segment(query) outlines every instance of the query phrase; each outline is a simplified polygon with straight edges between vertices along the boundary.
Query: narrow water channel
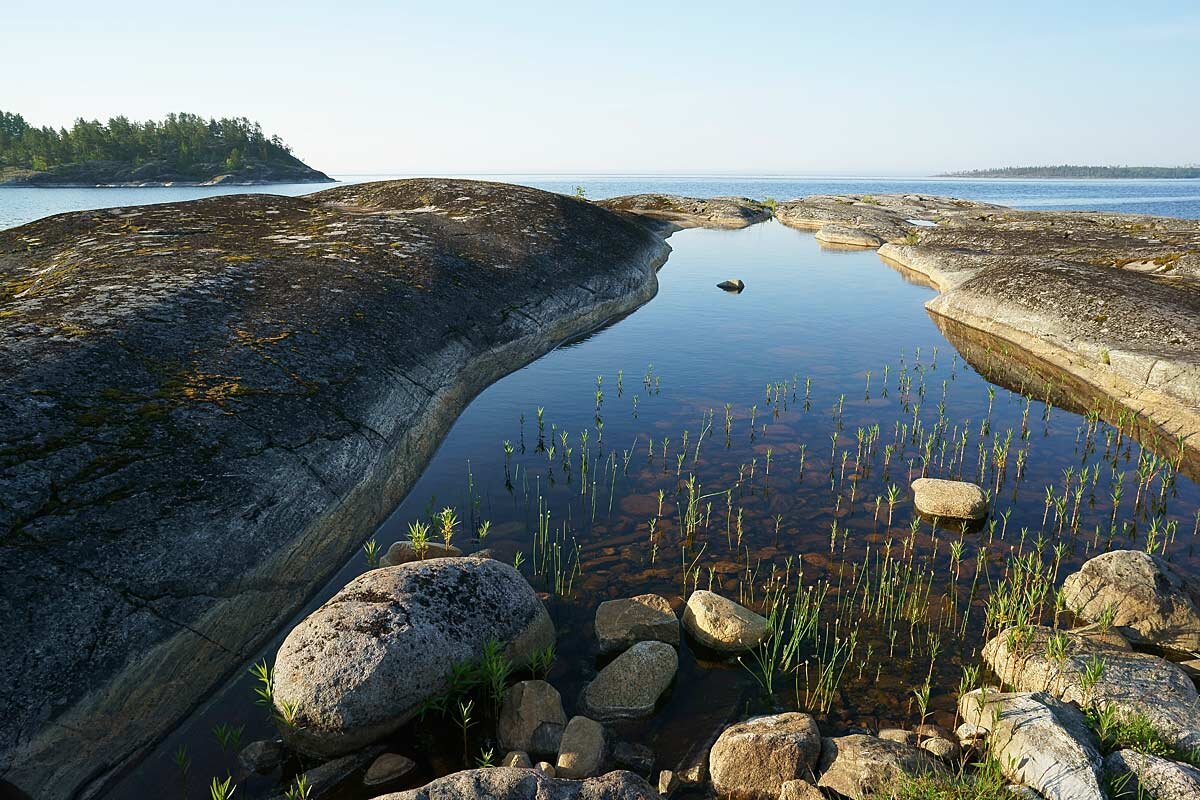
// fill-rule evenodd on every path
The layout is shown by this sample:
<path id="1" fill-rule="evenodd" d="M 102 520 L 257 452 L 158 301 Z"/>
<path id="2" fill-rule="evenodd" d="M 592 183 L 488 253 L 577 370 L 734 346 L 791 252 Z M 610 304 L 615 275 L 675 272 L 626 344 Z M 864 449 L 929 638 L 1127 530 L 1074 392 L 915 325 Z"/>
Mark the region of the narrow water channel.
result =
<path id="1" fill-rule="evenodd" d="M 652 747 L 665 769 L 730 716 L 774 708 L 813 710 L 826 732 L 916 724 L 928 681 L 928 713 L 949 722 L 964 666 L 974 664 L 985 635 L 985 603 L 1017 555 L 1060 580 L 1086 559 L 1109 548 L 1153 546 L 1194 569 L 1200 488 L 1170 468 L 1174 443 L 1159 442 L 1153 462 L 1124 432 L 1049 403 L 1044 385 L 1028 385 L 1023 395 L 988 383 L 957 353 L 922 307 L 934 292 L 887 267 L 873 251 L 824 250 L 811 236 L 772 221 L 740 231 L 687 230 L 674 235 L 657 297 L 636 312 L 557 350 L 489 387 L 461 415 L 415 488 L 373 538 L 384 548 L 405 536 L 407 525 L 449 505 L 464 522 L 454 542 L 511 563 L 520 552 L 523 572 L 543 591 L 558 629 L 557 659 L 550 675 L 570 716 L 583 686 L 599 667 L 591 622 L 600 601 L 650 592 L 662 593 L 679 609 L 691 588 L 712 588 L 760 609 L 771 586 L 786 583 L 789 597 L 799 584 L 819 609 L 815 634 L 804 641 L 792 668 L 766 676 L 752 659 L 719 662 L 684 645 L 675 686 L 653 719 L 618 726 L 623 737 Z M 241 744 L 272 734 L 247 674 L 234 679 L 117 788 L 114 797 L 135 798 L 183 781 L 173 755 L 187 748 L 191 797 L 206 796 L 208 780 L 233 764 L 211 731 L 218 725 L 242 726 Z M 979 482 L 992 492 L 996 513 L 982 530 L 964 531 L 914 519 L 908 482 L 924 473 Z M 421 765 L 409 786 L 461 766 L 461 752 L 412 724 L 391 745 Z M 360 552 L 308 606 L 313 609 L 368 566 Z M 245 782 L 241 796 L 268 795 L 281 778 L 278 774 Z M 714 284 L 737 277 L 747 285 L 741 294 L 722 293 Z M 486 519 L 491 527 L 485 544 L 473 540 L 471 533 Z M 278 640 L 257 657 L 273 658 Z"/>

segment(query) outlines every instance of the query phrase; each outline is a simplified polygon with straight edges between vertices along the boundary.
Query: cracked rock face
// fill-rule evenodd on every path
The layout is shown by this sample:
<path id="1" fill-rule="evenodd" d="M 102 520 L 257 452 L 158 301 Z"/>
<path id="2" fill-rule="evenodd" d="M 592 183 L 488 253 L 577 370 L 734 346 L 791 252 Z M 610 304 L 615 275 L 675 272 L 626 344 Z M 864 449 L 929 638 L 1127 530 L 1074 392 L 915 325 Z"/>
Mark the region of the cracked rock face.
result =
<path id="1" fill-rule="evenodd" d="M 511 566 L 487 559 L 443 558 L 372 570 L 358 577 L 292 630 L 283 642 L 274 662 L 274 702 L 277 713 L 286 707 L 295 709 L 295 723 L 281 729 L 285 740 L 293 749 L 319 758 L 345 753 L 384 737 L 411 719 L 426 700 L 446 691 L 453 665 L 480 660 L 487 642 L 497 641 L 516 665 L 525 665 L 535 652 L 554 644 L 554 627 L 531 585 Z"/>
<path id="2" fill-rule="evenodd" d="M 340 187 L 303 197 L 251 195 L 65 214 L 0 232 L 0 500 L 0 636 L 11 645 L 0 667 L 0 778 L 47 798 L 68 797 L 126 767 L 286 621 L 402 499 L 460 410 L 486 385 L 577 334 L 650 299 L 669 246 L 643 226 L 586 202 L 522 187 L 460 180 L 420 179 Z"/>

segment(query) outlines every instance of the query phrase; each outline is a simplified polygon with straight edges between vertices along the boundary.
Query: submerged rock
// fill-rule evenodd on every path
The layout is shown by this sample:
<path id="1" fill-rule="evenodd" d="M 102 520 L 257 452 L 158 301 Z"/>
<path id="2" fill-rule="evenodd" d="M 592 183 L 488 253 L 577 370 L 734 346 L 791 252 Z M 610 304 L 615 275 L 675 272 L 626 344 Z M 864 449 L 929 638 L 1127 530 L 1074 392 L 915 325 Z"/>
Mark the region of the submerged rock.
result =
<path id="1" fill-rule="evenodd" d="M 505 692 L 498 723 L 498 736 L 501 746 L 511 750 L 540 753 L 557 751 L 557 743 L 567 722 L 559 692 L 550 684 L 541 680 L 528 680 L 516 683 Z"/>
<path id="2" fill-rule="evenodd" d="M 1111 624 L 1133 642 L 1186 652 L 1200 651 L 1200 582 L 1180 573 L 1170 564 L 1158 557 L 1141 551 L 1120 550 L 1104 553 L 1085 562 L 1079 571 L 1068 576 L 1063 585 L 1063 597 L 1069 610 L 1085 621 L 1096 622 L 1107 614 L 1112 614 Z"/>
<path id="3" fill-rule="evenodd" d="M 583 712 L 594 719 L 603 721 L 648 716 L 653 712 L 660 697 L 670 685 L 678 667 L 678 656 L 673 646 L 657 641 L 643 641 L 632 646 L 603 668 L 597 676 L 584 690 L 581 704 Z"/>
<path id="4" fill-rule="evenodd" d="M 644 779 L 631 772 L 615 771 L 602 776 L 581 781 L 558 779 L 536 770 L 501 767 L 466 770 L 436 780 L 419 789 L 379 796 L 376 800 L 477 800 L 482 797 L 491 800 L 658 800 L 658 795 Z"/>
<path id="5" fill-rule="evenodd" d="M 0 775 L 41 798 L 70 798 L 110 776 L 100 765 L 134 765 L 136 754 L 169 730 L 280 628 L 404 497 L 460 412 L 482 387 L 575 336 L 652 298 L 669 245 L 645 226 L 595 205 L 529 188 L 465 180 L 415 179 L 341 186 L 302 197 L 256 194 L 61 214 L 0 233 L 0 449 L 10 455 L 0 466 L 0 530 L 20 529 L 29 542 L 53 543 L 54 560 L 6 537 L 0 544 L 0 637 L 12 648 L 0 667 L 7 713 L 0 717 Z"/>
<path id="6" fill-rule="evenodd" d="M 1142 716 L 1167 742 L 1184 751 L 1200 747 L 1200 701 L 1195 684 L 1181 668 L 1156 656 L 1108 646 L 1095 640 L 1068 632 L 1056 632 L 1041 626 L 1003 631 L 984 645 L 983 658 L 1004 684 L 1026 691 L 1043 691 L 1068 703 L 1076 703 L 1084 708 L 1111 709 L 1123 717 Z M 1101 668 L 1093 683 L 1087 676 L 1094 663 Z M 1057 637 L 1054 654 L 1048 642 Z"/>
<path id="7" fill-rule="evenodd" d="M 368 768 L 363 777 L 363 785 L 367 787 L 380 786 L 402 779 L 416 768 L 415 762 L 405 756 L 394 753 L 384 753 L 376 758 Z"/>
<path id="8" fill-rule="evenodd" d="M 595 631 L 601 653 L 620 652 L 641 641 L 660 641 L 675 646 L 680 644 L 680 623 L 669 602 L 663 597 L 653 594 L 644 594 L 632 598 L 607 601 L 601 603 L 597 609 L 595 619 Z"/>
<path id="9" fill-rule="evenodd" d="M 766 638 L 769 632 L 766 619 L 733 601 L 707 590 L 696 590 L 689 596 L 683 616 L 683 623 L 690 635 L 703 645 L 711 649 L 724 652 L 742 652 L 754 648 Z"/>
<path id="10" fill-rule="evenodd" d="M 291 631 L 284 641 L 275 660 L 274 705 L 281 715 L 287 705 L 296 721 L 283 729 L 284 738 L 295 750 L 318 756 L 347 752 L 391 733 L 417 713 L 423 702 L 444 690 L 453 665 L 478 659 L 488 641 L 499 641 L 508 657 L 518 664 L 554 642 L 553 625 L 535 592 L 513 567 L 491 559 L 433 559 L 368 572 L 357 578 Z"/>
<path id="11" fill-rule="evenodd" d="M 586 778 L 597 774 L 603 764 L 606 752 L 606 741 L 604 729 L 598 722 L 583 716 L 575 716 L 570 719 L 562 736 L 558 758 L 555 767 L 556 773 L 565 778 Z"/>
<path id="12" fill-rule="evenodd" d="M 242 749 L 238 757 L 240 765 L 248 772 L 263 774 L 270 772 L 282 763 L 288 754 L 282 740 L 275 740 L 264 740 L 252 742 Z"/>
<path id="13" fill-rule="evenodd" d="M 983 520 L 987 514 L 987 498 L 980 486 L 968 482 L 928 478 L 919 478 L 912 482 L 915 509 L 922 514 L 947 520 Z"/>
<path id="14" fill-rule="evenodd" d="M 988 731 L 989 749 L 1007 778 L 1035 789 L 1048 800 L 1103 800 L 1101 762 L 1095 739 L 1080 711 L 1043 692 L 1012 693 L 978 689 L 959 697 L 959 711 L 965 721 Z"/>
<path id="15" fill-rule="evenodd" d="M 941 763 L 922 750 L 911 745 L 862 734 L 853 734 L 846 736 L 823 739 L 818 768 L 820 775 L 817 785 L 834 791 L 853 800 L 863 800 L 890 786 L 904 775 L 917 775 L 946 771 Z"/>
<path id="16" fill-rule="evenodd" d="M 791 712 L 770 716 L 756 717 L 729 727 L 718 737 L 709 754 L 709 770 L 714 788 L 720 796 L 737 800 L 777 800 L 784 784 L 795 779 L 811 779 L 821 750 L 821 735 L 813 718 L 807 714 Z"/>
<path id="17" fill-rule="evenodd" d="M 1155 800 L 1195 800 L 1200 797 L 1200 769 L 1164 758 L 1127 749 L 1110 753 L 1105 760 L 1105 769 L 1112 778 L 1112 785 L 1119 787 L 1112 800 L 1147 798 Z"/>

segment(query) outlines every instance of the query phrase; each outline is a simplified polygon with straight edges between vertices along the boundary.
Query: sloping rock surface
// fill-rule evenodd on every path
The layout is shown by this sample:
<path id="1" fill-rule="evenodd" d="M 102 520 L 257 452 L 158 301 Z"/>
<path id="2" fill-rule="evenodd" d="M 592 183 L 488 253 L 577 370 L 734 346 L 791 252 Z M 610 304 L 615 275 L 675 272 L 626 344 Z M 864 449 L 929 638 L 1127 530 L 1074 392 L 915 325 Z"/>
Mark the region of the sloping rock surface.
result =
<path id="1" fill-rule="evenodd" d="M 472 181 L 421 179 L 339 187 L 304 197 L 249 195 L 59 215 L 0 233 L 0 571 L 0 637 L 10 645 L 0 671 L 0 777 L 47 798 L 66 797 L 128 764 L 280 626 L 400 501 L 461 409 L 484 386 L 573 336 L 650 299 L 669 246 L 645 228 L 593 204 L 532 189 Z"/>

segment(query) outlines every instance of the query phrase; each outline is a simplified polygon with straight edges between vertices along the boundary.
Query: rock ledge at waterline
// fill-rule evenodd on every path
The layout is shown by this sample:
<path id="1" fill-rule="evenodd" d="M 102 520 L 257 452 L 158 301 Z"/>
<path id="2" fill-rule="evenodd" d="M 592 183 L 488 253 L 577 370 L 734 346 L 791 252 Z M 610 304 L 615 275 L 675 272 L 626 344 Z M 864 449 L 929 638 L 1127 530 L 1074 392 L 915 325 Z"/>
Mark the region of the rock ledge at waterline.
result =
<path id="1" fill-rule="evenodd" d="M 135 760 L 285 621 L 402 498 L 461 409 L 484 386 L 556 345 L 650 299 L 669 246 L 646 228 L 593 204 L 527 188 L 457 180 L 422 179 L 339 187 L 304 197 L 253 195 L 65 214 L 0 232 L 0 522 L 0 637 L 11 645 L 0 671 L 5 713 L 0 722 L 0 777 L 45 799 L 93 791 Z"/>
<path id="2" fill-rule="evenodd" d="M 949 326 L 959 326 L 984 337 L 1003 362 L 1031 361 L 1034 373 L 1071 386 L 1073 394 L 1103 397 L 1145 418 L 1167 436 L 1187 438 L 1186 471 L 1200 475 L 1200 221 L 1102 212 L 1027 211 L 956 199 L 910 195 L 811 196 L 778 204 L 775 216 L 785 224 L 813 231 L 833 224 L 884 240 L 879 255 L 941 292 L 926 307 L 957 346 Z M 1000 363 L 996 370 L 1024 377 L 1028 371 Z M 1027 386 L 1041 397 L 1042 383 Z"/>

